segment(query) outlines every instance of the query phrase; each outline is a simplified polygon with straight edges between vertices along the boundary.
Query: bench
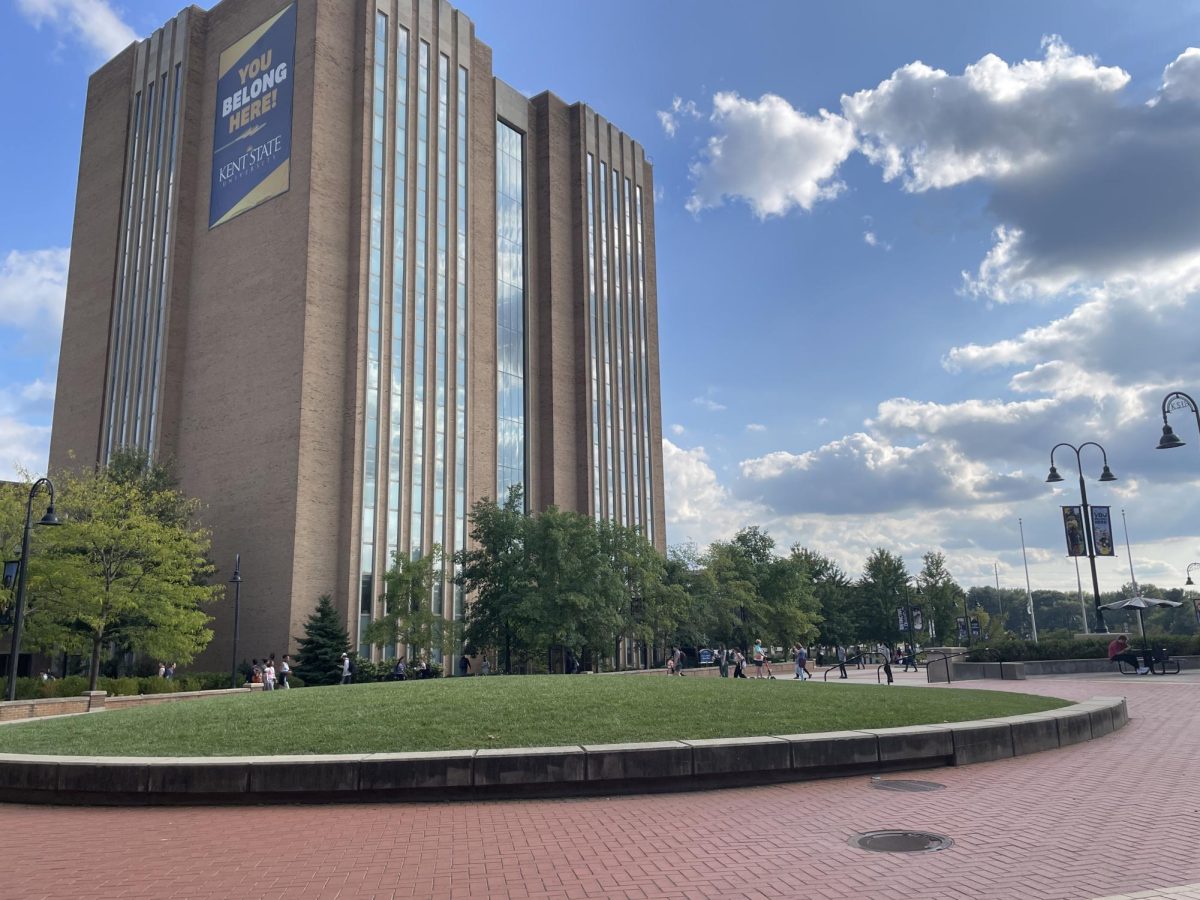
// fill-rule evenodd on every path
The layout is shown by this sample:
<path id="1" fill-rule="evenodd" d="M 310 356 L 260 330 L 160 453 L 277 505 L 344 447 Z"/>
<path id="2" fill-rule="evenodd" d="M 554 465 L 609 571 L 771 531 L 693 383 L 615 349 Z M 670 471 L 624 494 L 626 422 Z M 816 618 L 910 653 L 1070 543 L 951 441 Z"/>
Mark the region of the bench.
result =
<path id="1" fill-rule="evenodd" d="M 1180 661 L 1171 659 L 1169 652 L 1164 648 L 1152 652 L 1152 656 L 1149 674 L 1160 675 L 1179 674 L 1181 670 Z M 1121 675 L 1137 675 L 1137 668 L 1130 666 L 1125 660 L 1115 660 Z"/>

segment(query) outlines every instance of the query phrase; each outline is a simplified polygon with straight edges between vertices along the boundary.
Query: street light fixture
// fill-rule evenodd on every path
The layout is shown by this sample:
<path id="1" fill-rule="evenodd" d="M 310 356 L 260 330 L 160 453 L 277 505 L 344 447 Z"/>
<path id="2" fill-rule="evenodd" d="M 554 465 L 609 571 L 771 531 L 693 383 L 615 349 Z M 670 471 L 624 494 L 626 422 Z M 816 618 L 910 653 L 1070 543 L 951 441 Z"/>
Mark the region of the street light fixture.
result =
<path id="1" fill-rule="evenodd" d="M 1198 429 L 1200 426 L 1200 408 L 1192 397 L 1181 391 L 1167 393 L 1162 402 L 1163 431 L 1156 449 L 1172 449 L 1185 446 L 1185 442 L 1178 437 L 1168 423 L 1167 417 L 1169 412 L 1190 408 L 1196 417 Z"/>
<path id="2" fill-rule="evenodd" d="M 240 553 L 235 555 L 235 570 L 229 582 L 235 586 L 235 613 L 231 675 L 231 688 L 237 688 L 238 668 L 238 649 L 240 618 L 240 588 L 242 581 L 240 574 Z"/>
<path id="3" fill-rule="evenodd" d="M 1191 571 L 1195 568 L 1200 568 L 1200 562 L 1193 562 L 1187 566 L 1186 573 L 1187 577 L 1185 582 L 1185 586 L 1194 586 L 1194 582 L 1191 576 Z"/>
<path id="4" fill-rule="evenodd" d="M 1050 471 L 1046 479 L 1046 483 L 1059 483 L 1065 481 L 1054 466 L 1054 454 L 1060 447 L 1066 447 L 1073 451 L 1076 457 L 1081 495 L 1083 524 L 1087 554 L 1090 565 L 1096 611 L 1098 633 L 1107 633 L 1101 601 L 1095 561 L 1095 548 L 1085 482 L 1082 469 L 1081 452 L 1085 447 L 1093 446 L 1101 451 L 1103 459 L 1103 468 L 1098 480 L 1102 482 L 1111 482 L 1117 480 L 1108 465 L 1106 450 L 1098 443 L 1090 441 L 1077 446 L 1063 441 L 1052 448 L 1050 456 Z"/>
<path id="5" fill-rule="evenodd" d="M 32 522 L 32 503 L 40 487 L 45 486 L 49 495 L 49 505 L 44 515 L 36 524 L 40 526 L 56 526 L 62 524 L 55 514 L 55 493 L 53 485 L 49 478 L 41 478 L 32 485 L 29 493 L 25 518 L 14 608 L 14 617 L 6 689 L 6 700 L 10 701 L 15 700 L 18 663 L 23 624 L 28 561 L 30 552 L 30 537 Z"/>

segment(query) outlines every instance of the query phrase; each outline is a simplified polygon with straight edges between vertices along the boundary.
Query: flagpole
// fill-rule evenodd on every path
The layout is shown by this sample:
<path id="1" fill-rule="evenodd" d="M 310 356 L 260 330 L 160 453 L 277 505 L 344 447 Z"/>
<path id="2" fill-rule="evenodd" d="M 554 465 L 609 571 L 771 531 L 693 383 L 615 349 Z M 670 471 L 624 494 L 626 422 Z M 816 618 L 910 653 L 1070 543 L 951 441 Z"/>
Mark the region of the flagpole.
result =
<path id="1" fill-rule="evenodd" d="M 1091 634 L 1088 622 L 1086 606 L 1084 598 L 1078 557 L 1074 557 L 1077 576 L 1078 595 L 1081 606 L 1081 612 L 1085 634 Z"/>
<path id="2" fill-rule="evenodd" d="M 1132 561 L 1132 554 L 1125 511 L 1123 507 L 1121 511 L 1126 544 L 1127 559 L 1129 563 L 1133 592 L 1133 596 L 1138 596 L 1140 592 L 1137 584 Z M 1140 609 L 1138 619 L 1144 645 L 1146 642 L 1144 622 Z"/>
<path id="3" fill-rule="evenodd" d="M 1030 583 L 1026 550 L 1023 532 L 1023 520 L 1019 518 L 1019 524 L 1023 557 L 1027 586 L 1028 610 L 1031 618 L 1033 639 L 1036 644 L 1038 641 L 1038 635 L 1036 621 L 1036 617 Z"/>

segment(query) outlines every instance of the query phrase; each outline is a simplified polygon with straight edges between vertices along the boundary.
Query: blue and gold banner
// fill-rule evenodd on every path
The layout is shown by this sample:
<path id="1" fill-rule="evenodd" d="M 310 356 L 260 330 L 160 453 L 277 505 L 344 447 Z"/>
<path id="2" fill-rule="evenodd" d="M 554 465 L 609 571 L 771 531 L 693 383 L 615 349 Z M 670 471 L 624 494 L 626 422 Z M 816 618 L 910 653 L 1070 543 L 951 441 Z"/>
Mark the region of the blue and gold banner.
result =
<path id="1" fill-rule="evenodd" d="M 220 56 L 214 131 L 213 166 L 209 222 L 210 229 L 289 190 L 293 86 L 296 31 L 296 3 L 292 3 L 227 49 Z"/>
<path id="2" fill-rule="evenodd" d="M 1088 555 L 1088 548 L 1083 516 L 1083 508 L 1079 506 L 1063 506 L 1062 509 L 1066 539 L 1069 557 L 1083 557 Z"/>

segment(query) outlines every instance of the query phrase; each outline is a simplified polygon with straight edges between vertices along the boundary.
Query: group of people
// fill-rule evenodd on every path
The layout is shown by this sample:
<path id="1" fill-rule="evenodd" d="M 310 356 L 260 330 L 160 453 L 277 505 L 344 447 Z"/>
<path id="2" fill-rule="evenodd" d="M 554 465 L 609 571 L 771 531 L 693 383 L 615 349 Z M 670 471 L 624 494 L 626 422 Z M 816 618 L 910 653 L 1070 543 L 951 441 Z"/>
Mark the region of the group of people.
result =
<path id="1" fill-rule="evenodd" d="M 160 662 L 158 667 L 157 676 L 160 678 L 173 679 L 176 669 L 176 665 L 174 662 L 168 663 L 164 662 Z"/>
<path id="2" fill-rule="evenodd" d="M 460 657 L 459 664 L 459 675 L 464 677 L 476 674 L 485 676 L 490 675 L 491 669 L 490 662 L 486 656 L 480 662 L 478 672 L 474 671 L 469 657 L 464 654 Z"/>
<path id="3" fill-rule="evenodd" d="M 269 657 L 262 660 L 256 658 L 252 662 L 250 676 L 250 683 L 263 685 L 263 690 L 272 691 L 278 689 L 290 689 L 289 678 L 292 667 L 290 654 L 285 654 L 277 665 L 275 656 L 273 652 Z"/>

